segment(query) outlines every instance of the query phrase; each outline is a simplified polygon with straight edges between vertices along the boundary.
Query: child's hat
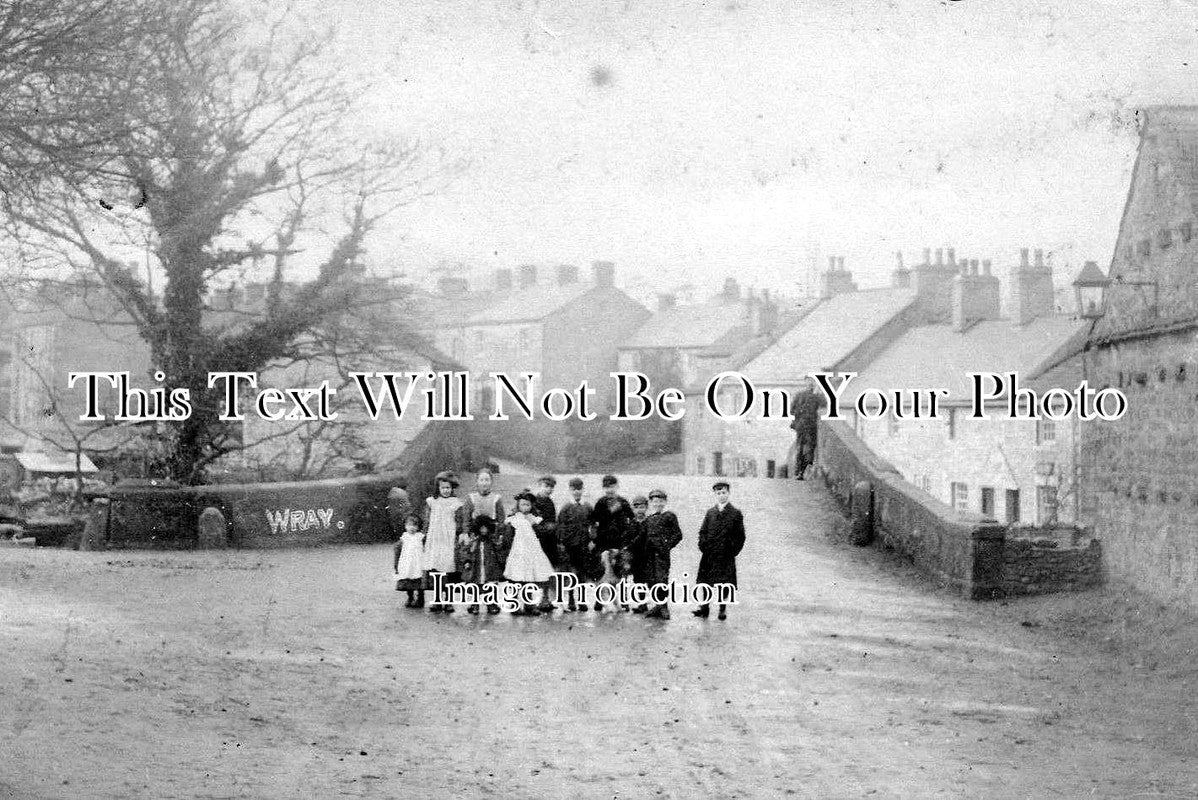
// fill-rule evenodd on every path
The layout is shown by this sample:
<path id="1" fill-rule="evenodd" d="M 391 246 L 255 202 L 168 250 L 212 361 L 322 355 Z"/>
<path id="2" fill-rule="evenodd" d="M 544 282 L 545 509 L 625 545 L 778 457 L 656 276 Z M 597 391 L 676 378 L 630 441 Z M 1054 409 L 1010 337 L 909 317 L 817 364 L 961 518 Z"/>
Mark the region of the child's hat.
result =
<path id="1" fill-rule="evenodd" d="M 569 487 L 572 489 L 582 489 L 584 486 L 584 481 L 580 478 L 576 477 L 569 480 Z"/>
<path id="2" fill-rule="evenodd" d="M 663 490 L 659 489 L 655 489 L 650 491 L 648 495 L 649 499 L 659 498 L 664 500 L 668 499 L 667 494 Z"/>
<path id="3" fill-rule="evenodd" d="M 631 504 L 633 506 L 648 506 L 648 499 L 642 495 L 638 495 L 632 499 Z"/>
<path id="4" fill-rule="evenodd" d="M 433 481 L 438 484 L 442 481 L 446 481 L 456 488 L 460 485 L 459 479 L 453 471 L 446 470 L 444 471 L 438 472 Z"/>
<path id="5" fill-rule="evenodd" d="M 605 487 L 616 485 L 618 484 L 618 479 L 616 476 L 608 474 L 610 475 L 605 475 L 602 479 L 602 486 Z"/>
<path id="6" fill-rule="evenodd" d="M 550 475 L 539 477 L 538 482 L 540 484 L 544 484 L 553 489 L 556 485 L 556 479 Z"/>
<path id="7" fill-rule="evenodd" d="M 730 484 L 726 481 L 716 481 L 712 487 L 713 491 L 717 491 L 721 489 L 730 489 Z"/>
<path id="8" fill-rule="evenodd" d="M 521 500 L 527 500 L 531 504 L 535 504 L 536 500 L 535 495 L 530 492 L 526 490 L 516 495 L 515 499 L 518 503 Z"/>

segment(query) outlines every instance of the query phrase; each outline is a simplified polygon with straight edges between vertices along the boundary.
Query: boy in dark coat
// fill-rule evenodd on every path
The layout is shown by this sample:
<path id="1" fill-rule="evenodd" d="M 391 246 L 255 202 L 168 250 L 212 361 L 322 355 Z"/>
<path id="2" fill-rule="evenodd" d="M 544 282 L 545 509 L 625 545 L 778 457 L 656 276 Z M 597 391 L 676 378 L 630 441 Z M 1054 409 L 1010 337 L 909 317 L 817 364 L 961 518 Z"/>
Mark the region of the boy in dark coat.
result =
<path id="1" fill-rule="evenodd" d="M 673 512 L 665 510 L 667 495 L 663 490 L 655 489 L 649 493 L 650 513 L 643 523 L 645 533 L 642 555 L 644 574 L 644 583 L 651 587 L 657 584 L 668 584 L 671 561 L 671 550 L 679 544 L 683 537 L 677 517 Z M 647 613 L 646 617 L 670 618 L 668 601 L 653 606 Z"/>
<path id="2" fill-rule="evenodd" d="M 646 520 L 648 515 L 650 502 L 648 498 L 638 495 L 633 498 L 631 503 L 634 517 L 627 527 L 625 534 L 624 548 L 628 553 L 634 583 L 648 584 L 645 557 L 646 535 Z M 643 604 L 633 608 L 634 613 L 644 613 L 648 610 L 648 606 Z"/>
<path id="3" fill-rule="evenodd" d="M 619 495 L 618 479 L 612 475 L 607 475 L 602 479 L 604 495 L 595 505 L 590 519 L 596 525 L 595 536 L 595 552 L 601 552 L 605 550 L 623 548 L 628 534 L 628 529 L 634 518 L 633 511 L 628 501 Z"/>
<path id="4" fill-rule="evenodd" d="M 730 484 L 726 481 L 719 481 L 712 485 L 717 504 L 707 511 L 698 536 L 698 546 L 702 554 L 695 582 L 711 585 L 726 583 L 736 586 L 737 580 L 735 559 L 745 545 L 745 533 L 742 513 L 730 503 Z M 709 615 L 710 605 L 706 603 L 692 613 L 696 616 L 705 618 Z M 720 603 L 718 617 L 721 621 L 726 619 L 726 605 Z"/>
<path id="5" fill-rule="evenodd" d="M 588 548 L 591 543 L 591 526 L 590 519 L 593 508 L 590 503 L 582 500 L 584 485 L 582 479 L 577 477 L 570 480 L 569 485 L 572 499 L 563 504 L 557 515 L 558 538 L 565 551 L 564 567 L 575 576 L 579 583 L 584 583 L 590 579 L 588 566 L 589 552 Z M 566 611 L 573 611 L 577 608 L 572 595 Z M 585 604 L 581 610 L 587 611 Z"/>
<path id="6" fill-rule="evenodd" d="M 564 560 L 557 533 L 557 509 L 551 496 L 556 484 L 556 478 L 548 475 L 539 478 L 533 505 L 533 514 L 542 520 L 534 529 L 544 554 L 556 570 Z M 539 609 L 543 611 L 552 611 L 552 603 L 548 592 L 544 592 Z"/>

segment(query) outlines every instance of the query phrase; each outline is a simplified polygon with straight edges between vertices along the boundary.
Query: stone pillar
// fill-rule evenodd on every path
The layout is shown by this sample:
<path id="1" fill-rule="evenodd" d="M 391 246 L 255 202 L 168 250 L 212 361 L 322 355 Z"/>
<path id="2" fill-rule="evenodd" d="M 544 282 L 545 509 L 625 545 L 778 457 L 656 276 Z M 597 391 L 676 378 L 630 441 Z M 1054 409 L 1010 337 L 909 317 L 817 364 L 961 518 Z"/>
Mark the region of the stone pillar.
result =
<path id="1" fill-rule="evenodd" d="M 226 520 L 220 509 L 210 506 L 201 511 L 198 522 L 198 548 L 203 549 L 225 549 L 228 545 Z"/>

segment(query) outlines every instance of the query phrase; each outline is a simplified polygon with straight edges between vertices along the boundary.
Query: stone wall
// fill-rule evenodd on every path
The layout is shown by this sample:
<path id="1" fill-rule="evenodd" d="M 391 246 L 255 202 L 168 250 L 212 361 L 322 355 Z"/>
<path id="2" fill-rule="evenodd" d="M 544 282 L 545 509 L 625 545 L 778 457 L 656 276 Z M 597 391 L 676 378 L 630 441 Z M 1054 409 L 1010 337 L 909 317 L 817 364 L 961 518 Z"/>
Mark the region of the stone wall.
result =
<path id="1" fill-rule="evenodd" d="M 227 524 L 227 546 L 246 548 L 261 548 L 389 541 L 394 539 L 387 513 L 387 494 L 393 486 L 406 487 L 412 499 L 430 495 L 433 476 L 442 469 L 471 470 L 474 466 L 465 427 L 459 423 L 431 423 L 384 474 L 302 482 L 213 485 L 181 488 L 113 487 L 109 492 L 108 515 L 102 547 L 188 549 L 199 546 L 198 519 L 206 507 L 219 509 Z"/>
<path id="2" fill-rule="evenodd" d="M 1119 341 L 1086 353 L 1092 384 L 1117 386 L 1127 395 L 1128 411 L 1121 420 L 1093 425 L 1082 446 L 1083 488 L 1083 517 L 1092 523 L 1095 534 L 1103 541 L 1110 576 L 1127 582 L 1165 601 L 1198 609 L 1198 538 L 1195 534 L 1195 520 L 1198 516 L 1198 331 L 1193 329 L 1149 337 Z"/>
<path id="3" fill-rule="evenodd" d="M 1003 544 L 1003 562 L 1002 585 L 1003 594 L 1010 596 L 1082 589 L 1099 585 L 1103 579 L 1102 550 L 1096 539 L 1076 536 L 1073 528 L 1063 529 L 1022 529 L 1007 536 Z"/>
<path id="4" fill-rule="evenodd" d="M 832 494 L 847 508 L 854 484 L 864 481 L 872 485 L 875 541 L 908 557 L 929 576 L 973 599 L 996 597 L 1002 594 L 1004 526 L 986 520 L 979 514 L 956 511 L 906 482 L 892 466 L 869 451 L 843 422 L 820 421 L 818 463 Z"/>

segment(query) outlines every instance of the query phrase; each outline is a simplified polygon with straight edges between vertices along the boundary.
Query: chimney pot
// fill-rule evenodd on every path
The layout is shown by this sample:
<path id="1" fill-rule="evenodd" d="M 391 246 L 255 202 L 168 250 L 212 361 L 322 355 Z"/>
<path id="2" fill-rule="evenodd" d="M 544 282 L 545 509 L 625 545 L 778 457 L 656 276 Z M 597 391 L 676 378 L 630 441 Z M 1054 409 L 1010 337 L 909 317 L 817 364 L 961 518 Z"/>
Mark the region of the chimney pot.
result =
<path id="1" fill-rule="evenodd" d="M 1029 248 L 1021 248 L 1020 253 L 1021 263 L 1021 267 L 1025 269 L 1029 267 Z"/>
<path id="2" fill-rule="evenodd" d="M 956 266 L 955 249 L 951 247 L 947 249 L 947 262 L 949 266 Z"/>
<path id="3" fill-rule="evenodd" d="M 1035 266 L 1038 268 L 1044 268 L 1044 251 L 1041 249 L 1036 249 L 1034 252 L 1035 262 Z"/>
<path id="4" fill-rule="evenodd" d="M 925 267 L 931 264 L 931 248 L 924 248 L 923 253 L 923 260 L 922 262 Z"/>
<path id="5" fill-rule="evenodd" d="M 836 256 L 828 256 L 828 272 L 836 272 Z"/>
<path id="6" fill-rule="evenodd" d="M 935 252 L 936 256 L 936 266 L 944 266 L 943 249 L 937 248 Z"/>
<path id="7" fill-rule="evenodd" d="M 845 260 L 843 256 L 837 257 L 837 266 L 839 272 L 845 272 L 845 263 L 844 265 Z"/>
<path id="8" fill-rule="evenodd" d="M 897 269 L 901 270 L 904 269 L 904 264 L 903 255 L 902 251 L 896 251 Z"/>
<path id="9" fill-rule="evenodd" d="M 970 275 L 979 275 L 979 261 L 976 259 L 972 259 L 970 262 Z"/>
<path id="10" fill-rule="evenodd" d="M 989 277 L 992 273 L 991 271 L 992 263 L 990 259 L 986 259 L 982 261 L 983 274 Z"/>

